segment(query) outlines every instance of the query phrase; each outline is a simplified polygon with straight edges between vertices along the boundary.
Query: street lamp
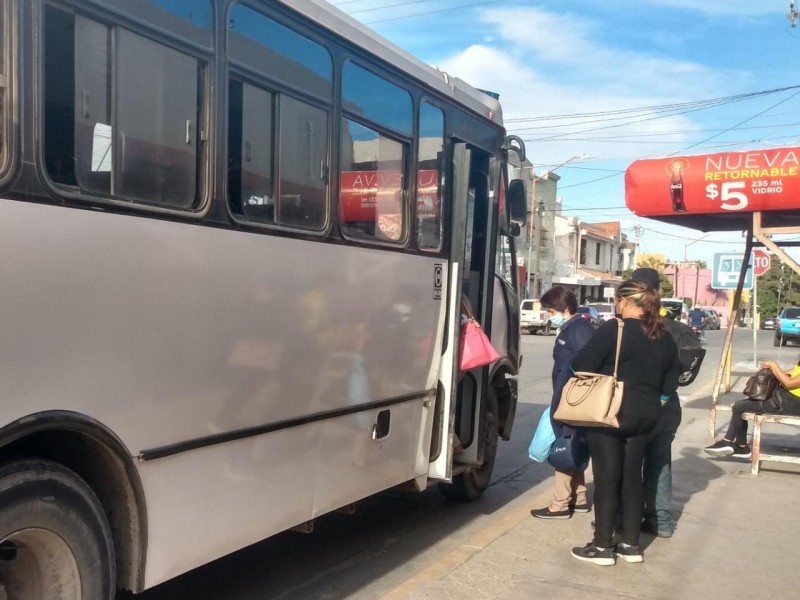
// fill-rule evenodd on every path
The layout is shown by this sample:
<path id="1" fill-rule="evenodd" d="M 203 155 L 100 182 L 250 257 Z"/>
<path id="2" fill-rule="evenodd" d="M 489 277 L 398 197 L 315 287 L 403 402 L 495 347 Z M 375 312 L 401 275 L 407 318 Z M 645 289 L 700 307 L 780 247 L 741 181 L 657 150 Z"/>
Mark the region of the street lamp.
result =
<path id="1" fill-rule="evenodd" d="M 543 200 L 536 204 L 535 190 L 536 192 L 536 182 L 546 178 L 558 169 L 576 160 L 587 160 L 595 157 L 583 154 L 574 156 L 559 164 L 538 176 L 534 175 L 532 179 L 531 200 L 531 216 L 528 237 L 528 258 L 526 262 L 526 269 L 528 277 L 528 297 L 532 298 L 535 296 L 538 285 L 538 275 L 541 251 L 541 222 L 545 207 Z M 539 216 L 539 224 L 535 227 L 536 231 L 536 242 L 537 247 L 536 258 L 536 264 L 533 270 L 533 281 L 531 282 L 530 277 L 532 257 L 534 224 L 536 220 L 535 215 Z"/>

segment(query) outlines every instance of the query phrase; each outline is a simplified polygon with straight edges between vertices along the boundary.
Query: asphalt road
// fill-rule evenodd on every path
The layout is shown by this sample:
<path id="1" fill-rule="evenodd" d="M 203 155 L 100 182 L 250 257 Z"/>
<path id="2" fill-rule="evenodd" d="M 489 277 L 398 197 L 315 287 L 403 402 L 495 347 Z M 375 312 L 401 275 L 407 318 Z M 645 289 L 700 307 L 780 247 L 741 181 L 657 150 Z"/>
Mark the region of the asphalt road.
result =
<path id="1" fill-rule="evenodd" d="M 450 549 L 496 526 L 498 511 L 516 498 L 549 478 L 552 472 L 548 466 L 531 462 L 527 457 L 527 446 L 539 415 L 550 398 L 550 373 L 553 336 L 524 335 L 522 339 L 524 359 L 520 380 L 520 401 L 512 441 L 501 443 L 492 483 L 480 502 L 463 504 L 446 501 L 435 488 L 419 493 L 391 490 L 359 503 L 354 515 L 332 514 L 318 519 L 312 534 L 287 532 L 221 559 L 136 596 L 144 600 L 207 600 L 344 599 L 367 600 L 391 595 L 392 590 L 413 588 L 415 575 L 448 553 Z M 683 400 L 694 404 L 707 403 L 725 333 L 721 330 L 707 332 L 707 358 L 700 376 L 693 384 L 680 390 Z M 798 359 L 797 347 L 775 348 L 772 344 L 773 331 L 759 331 L 756 349 L 758 359 L 776 358 L 787 367 Z M 734 338 L 733 369 L 748 370 L 753 362 L 752 330 L 736 330 Z M 132 598 L 127 594 L 119 594 L 119 600 Z"/>

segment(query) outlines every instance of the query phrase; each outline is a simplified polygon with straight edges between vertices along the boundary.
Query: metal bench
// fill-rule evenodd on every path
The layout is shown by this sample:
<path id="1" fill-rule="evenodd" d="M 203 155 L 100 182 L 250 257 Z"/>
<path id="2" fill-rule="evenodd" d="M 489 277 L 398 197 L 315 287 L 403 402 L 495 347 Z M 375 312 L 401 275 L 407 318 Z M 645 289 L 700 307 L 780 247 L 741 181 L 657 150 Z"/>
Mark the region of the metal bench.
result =
<path id="1" fill-rule="evenodd" d="M 753 421 L 752 454 L 751 465 L 751 473 L 755 475 L 759 475 L 760 463 L 763 460 L 786 463 L 800 464 L 800 456 L 796 455 L 776 454 L 761 453 L 761 437 L 762 425 L 765 423 L 775 423 L 791 425 L 800 425 L 800 416 L 766 414 L 744 413 L 743 418 L 747 420 Z"/>

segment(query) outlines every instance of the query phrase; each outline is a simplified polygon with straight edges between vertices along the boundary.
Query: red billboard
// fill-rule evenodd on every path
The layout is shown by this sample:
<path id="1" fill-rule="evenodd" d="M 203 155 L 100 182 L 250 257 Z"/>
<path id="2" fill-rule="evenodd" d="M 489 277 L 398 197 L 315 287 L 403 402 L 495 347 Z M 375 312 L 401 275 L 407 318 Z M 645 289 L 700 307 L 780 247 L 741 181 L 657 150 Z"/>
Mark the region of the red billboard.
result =
<path id="1" fill-rule="evenodd" d="M 657 159 L 636 160 L 627 168 L 625 179 L 625 205 L 636 215 L 644 217 L 678 217 L 682 215 L 729 215 L 762 211 L 800 210 L 800 148 L 776 148 L 770 149 Z"/>

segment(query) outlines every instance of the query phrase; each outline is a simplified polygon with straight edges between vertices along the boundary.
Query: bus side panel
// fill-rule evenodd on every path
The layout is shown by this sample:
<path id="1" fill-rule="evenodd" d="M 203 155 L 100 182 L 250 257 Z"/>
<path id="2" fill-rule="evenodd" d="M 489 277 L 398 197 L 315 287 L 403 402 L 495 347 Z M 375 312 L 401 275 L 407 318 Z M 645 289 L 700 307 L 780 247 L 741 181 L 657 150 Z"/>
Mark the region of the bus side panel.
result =
<path id="1" fill-rule="evenodd" d="M 0 279 L 3 283 L 0 319 L 0 379 L 3 383 L 0 426 L 39 411 L 71 410 L 97 419 L 118 435 L 132 454 L 253 427 L 277 425 L 278 431 L 140 463 L 150 524 L 146 583 L 147 587 L 305 519 L 340 502 L 424 473 L 429 445 L 429 411 L 422 410 L 441 360 L 436 342 L 443 332 L 441 301 L 434 292 L 434 273 L 443 261 L 393 251 L 307 241 L 130 216 L 0 199 Z M 325 430 L 326 412 L 356 410 L 367 402 L 386 402 L 399 408 L 384 445 L 343 434 L 361 427 L 357 412 Z M 352 466 L 361 446 L 380 450 L 362 458 L 385 470 L 376 486 L 368 481 L 375 473 Z M 334 491 L 332 482 L 315 479 L 341 467 L 348 489 Z M 417 402 L 413 411 L 391 401 L 407 399 Z M 310 424 L 283 429 L 280 424 L 294 421 Z M 328 456 L 320 446 L 336 450 Z"/>

